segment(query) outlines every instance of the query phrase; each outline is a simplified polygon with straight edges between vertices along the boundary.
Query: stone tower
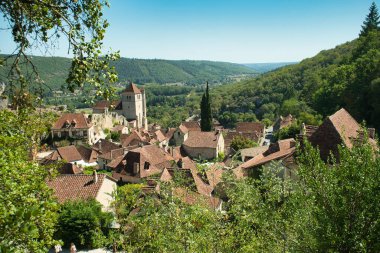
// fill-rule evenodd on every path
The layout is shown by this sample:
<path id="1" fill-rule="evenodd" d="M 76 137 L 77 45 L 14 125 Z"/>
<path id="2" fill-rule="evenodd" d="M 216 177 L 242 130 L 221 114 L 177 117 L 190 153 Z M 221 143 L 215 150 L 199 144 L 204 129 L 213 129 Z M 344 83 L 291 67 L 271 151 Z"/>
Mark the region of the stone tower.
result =
<path id="1" fill-rule="evenodd" d="M 121 97 L 122 103 L 122 113 L 128 121 L 136 120 L 136 127 L 141 128 L 147 129 L 146 104 L 146 100 L 145 93 L 144 89 L 139 89 L 134 83 L 130 83 L 127 87 L 122 93 Z"/>

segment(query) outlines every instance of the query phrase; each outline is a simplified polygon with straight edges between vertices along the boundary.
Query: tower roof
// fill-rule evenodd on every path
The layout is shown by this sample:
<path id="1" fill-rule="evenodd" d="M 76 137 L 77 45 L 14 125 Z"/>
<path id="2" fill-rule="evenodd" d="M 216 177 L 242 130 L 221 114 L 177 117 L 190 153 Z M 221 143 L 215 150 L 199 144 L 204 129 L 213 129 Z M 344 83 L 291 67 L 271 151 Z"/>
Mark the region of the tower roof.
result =
<path id="1" fill-rule="evenodd" d="M 141 94 L 141 90 L 133 83 L 130 83 L 127 88 L 123 91 L 123 93 L 128 92 L 130 92 L 136 94 Z"/>

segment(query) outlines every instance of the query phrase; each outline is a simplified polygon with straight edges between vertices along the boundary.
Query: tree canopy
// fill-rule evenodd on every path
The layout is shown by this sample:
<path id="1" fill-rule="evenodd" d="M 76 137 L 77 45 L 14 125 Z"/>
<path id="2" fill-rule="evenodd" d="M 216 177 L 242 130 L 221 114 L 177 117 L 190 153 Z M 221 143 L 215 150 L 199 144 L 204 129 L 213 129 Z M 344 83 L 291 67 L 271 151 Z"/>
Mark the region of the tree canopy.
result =
<path id="1" fill-rule="evenodd" d="M 209 89 L 208 82 L 206 84 L 206 90 L 203 95 L 202 97 L 201 104 L 200 109 L 201 107 L 201 130 L 204 131 L 211 131 L 212 129 L 212 122 L 211 105 L 209 93 Z"/>
<path id="2" fill-rule="evenodd" d="M 6 21 L 4 29 L 10 31 L 16 46 L 14 53 L 6 57 L 5 64 L 10 64 L 10 70 L 8 74 L 8 84 L 11 90 L 20 89 L 21 93 L 32 92 L 30 84 L 37 83 L 40 87 L 44 86 L 38 71 L 31 58 L 27 55 L 29 49 L 36 47 L 48 51 L 56 46 L 60 37 L 64 37 L 68 47 L 68 52 L 73 55 L 69 72 L 66 81 L 68 89 L 73 91 L 75 87 L 82 87 L 87 83 L 97 88 L 97 94 L 107 98 L 111 95 L 113 90 L 109 83 L 117 81 L 117 75 L 113 68 L 109 66 L 109 62 L 118 59 L 118 53 L 103 53 L 102 43 L 108 23 L 103 17 L 103 8 L 109 5 L 107 0 L 100 0 L 88 1 L 84 0 L 72 1 L 62 1 L 58 0 L 38 1 L 6 0 L 0 2 L 0 12 Z"/>
<path id="3" fill-rule="evenodd" d="M 369 8 L 369 13 L 366 17 L 365 21 L 363 22 L 362 29 L 360 33 L 360 36 L 367 35 L 369 31 L 374 30 L 379 30 L 380 20 L 380 19 L 377 7 L 375 3 L 374 1 Z"/>

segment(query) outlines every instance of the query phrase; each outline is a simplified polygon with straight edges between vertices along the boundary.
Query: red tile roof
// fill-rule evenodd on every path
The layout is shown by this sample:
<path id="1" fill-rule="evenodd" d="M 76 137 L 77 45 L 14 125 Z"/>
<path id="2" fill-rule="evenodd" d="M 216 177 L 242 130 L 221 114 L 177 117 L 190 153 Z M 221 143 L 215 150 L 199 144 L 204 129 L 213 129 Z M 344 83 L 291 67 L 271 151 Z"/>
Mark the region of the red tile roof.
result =
<path id="1" fill-rule="evenodd" d="M 77 149 L 78 151 L 81 155 L 84 161 L 88 163 L 93 163 L 97 161 L 97 159 L 98 153 L 94 150 L 93 149 L 82 146 L 78 146 Z"/>
<path id="2" fill-rule="evenodd" d="M 80 113 L 64 113 L 66 114 L 62 114 L 60 118 L 55 122 L 52 128 L 54 130 L 56 130 L 64 128 L 81 129 L 87 129 L 91 127 L 92 125 L 89 120 L 89 119 L 86 118 L 84 114 Z"/>
<path id="3" fill-rule="evenodd" d="M 101 154 L 104 154 L 110 152 L 111 150 L 120 149 L 120 147 L 119 145 L 105 139 L 101 139 L 92 146 L 92 149 L 96 151 Z"/>
<path id="4" fill-rule="evenodd" d="M 182 122 L 181 125 L 182 125 L 188 129 L 188 131 L 201 131 L 201 129 L 199 123 L 195 121 L 191 121 L 187 122 Z"/>
<path id="5" fill-rule="evenodd" d="M 94 198 L 96 198 L 100 188 L 106 178 L 113 181 L 117 181 L 116 180 L 104 174 L 98 174 L 98 180 L 96 183 L 93 181 L 94 177 L 93 175 L 87 175 L 79 174 L 77 175 L 60 175 L 55 178 L 51 180 L 47 181 L 48 186 L 53 190 L 55 196 L 58 199 L 59 203 L 63 203 L 69 200 L 84 200 Z"/>
<path id="6" fill-rule="evenodd" d="M 268 150 L 265 152 L 256 156 L 253 158 L 245 162 L 233 170 L 233 171 L 237 178 L 241 178 L 242 177 L 247 176 L 247 169 L 255 168 L 256 167 L 267 163 L 272 161 L 277 160 L 291 156 L 295 151 L 295 140 L 291 138 L 290 139 L 280 140 L 279 142 L 271 144 Z"/>
<path id="7" fill-rule="evenodd" d="M 190 131 L 188 137 L 184 142 L 183 145 L 194 148 L 198 147 L 205 148 L 216 148 L 218 143 L 218 139 L 219 135 L 212 132 Z"/>
<path id="8" fill-rule="evenodd" d="M 62 159 L 68 162 L 72 162 L 76 161 L 83 160 L 82 156 L 81 155 L 78 151 L 76 147 L 73 145 L 69 146 L 61 147 L 57 148 L 57 150 L 58 153 Z"/>
<path id="9" fill-rule="evenodd" d="M 111 102 L 111 101 L 102 100 L 97 102 L 96 102 L 94 106 L 93 105 L 93 109 L 103 109 L 112 107 L 115 108 L 122 102 L 120 100 L 116 100 Z"/>
<path id="10" fill-rule="evenodd" d="M 135 94 L 141 94 L 141 90 L 133 83 L 130 83 L 127 88 L 123 91 L 123 93 L 128 92 L 128 93 L 131 92 Z"/>
<path id="11" fill-rule="evenodd" d="M 236 132 L 240 132 L 244 133 L 251 132 L 256 132 L 263 135 L 265 127 L 264 124 L 257 122 L 238 122 L 236 125 Z"/>

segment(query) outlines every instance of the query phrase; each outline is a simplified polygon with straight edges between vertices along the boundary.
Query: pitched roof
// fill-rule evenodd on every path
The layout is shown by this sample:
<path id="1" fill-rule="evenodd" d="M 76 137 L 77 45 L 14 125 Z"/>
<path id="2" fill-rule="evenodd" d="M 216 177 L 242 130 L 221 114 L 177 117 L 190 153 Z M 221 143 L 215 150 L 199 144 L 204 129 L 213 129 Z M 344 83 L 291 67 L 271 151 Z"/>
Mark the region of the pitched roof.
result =
<path id="1" fill-rule="evenodd" d="M 59 175 L 60 174 L 77 174 L 82 173 L 82 169 L 81 169 L 77 166 L 75 164 L 69 163 L 65 163 L 62 167 L 58 168 Z"/>
<path id="2" fill-rule="evenodd" d="M 100 100 L 102 101 L 97 101 L 95 104 L 92 108 L 95 109 L 101 109 L 110 108 L 111 106 L 115 108 L 121 103 L 121 100 L 110 101 L 104 100 Z"/>
<path id="3" fill-rule="evenodd" d="M 267 163 L 272 161 L 281 159 L 292 155 L 295 151 L 295 140 L 292 138 L 289 139 L 281 140 L 276 143 L 271 144 L 268 150 L 265 152 L 256 156 L 240 165 L 236 168 L 232 170 L 238 179 L 247 175 L 247 169 L 253 168 Z"/>
<path id="4" fill-rule="evenodd" d="M 103 154 L 110 152 L 111 150 L 120 149 L 120 147 L 119 145 L 105 139 L 101 139 L 95 143 L 92 147 L 93 150 L 95 150 L 100 153 Z"/>
<path id="5" fill-rule="evenodd" d="M 264 125 L 264 124 L 257 122 L 239 122 L 237 123 L 236 124 L 236 132 L 243 132 L 241 133 L 251 132 L 264 133 L 265 126 Z"/>
<path id="6" fill-rule="evenodd" d="M 51 180 L 47 181 L 47 185 L 53 190 L 54 194 L 57 198 L 59 203 L 63 203 L 69 200 L 84 200 L 96 197 L 102 185 L 106 178 L 110 180 L 115 181 L 116 180 L 104 174 L 99 174 L 97 182 L 95 184 L 93 175 L 87 175 L 79 174 L 77 175 L 60 175 L 55 178 Z"/>
<path id="7" fill-rule="evenodd" d="M 172 138 L 176 130 L 176 128 L 169 128 L 165 135 L 166 139 L 169 140 Z"/>
<path id="8" fill-rule="evenodd" d="M 123 155 L 124 153 L 124 148 L 117 148 L 119 149 L 114 149 L 109 152 L 100 154 L 99 157 L 103 159 L 111 161 L 112 160 L 115 158 L 116 158 Z"/>
<path id="9" fill-rule="evenodd" d="M 182 124 L 180 124 L 179 129 L 181 132 L 185 134 L 189 132 L 189 130 Z"/>
<path id="10" fill-rule="evenodd" d="M 160 142 L 161 142 L 165 140 L 166 140 L 166 138 L 164 134 L 163 134 L 161 130 L 158 130 L 154 132 L 155 135 L 157 140 Z"/>
<path id="11" fill-rule="evenodd" d="M 337 112 L 330 116 L 328 118 L 334 126 L 337 131 L 340 135 L 345 145 L 350 148 L 352 147 L 352 143 L 351 139 L 357 137 L 358 135 L 358 131 L 360 131 L 360 126 L 354 118 L 343 108 L 337 111 Z"/>
<path id="12" fill-rule="evenodd" d="M 215 134 L 214 132 L 208 132 L 194 131 L 190 131 L 188 137 L 184 142 L 183 145 L 190 147 L 197 148 L 216 148 L 218 143 L 219 134 Z"/>
<path id="13" fill-rule="evenodd" d="M 123 93 L 128 92 L 128 93 L 131 92 L 135 94 L 141 94 L 141 90 L 133 83 L 130 83 L 127 88 L 123 91 Z"/>
<path id="14" fill-rule="evenodd" d="M 93 163 L 96 162 L 98 154 L 95 150 L 83 146 L 79 146 L 78 145 L 77 150 L 80 154 L 85 162 L 89 163 Z"/>
<path id="15" fill-rule="evenodd" d="M 252 158 L 258 155 L 263 153 L 268 150 L 269 146 L 260 146 L 256 147 L 242 149 L 240 150 L 242 158 L 243 157 L 250 157 Z"/>
<path id="16" fill-rule="evenodd" d="M 72 129 L 87 129 L 91 127 L 92 125 L 88 119 L 86 118 L 84 114 L 80 113 L 65 113 L 61 115 L 61 116 L 54 124 L 52 128 L 53 129 L 71 128 Z"/>
<path id="17" fill-rule="evenodd" d="M 72 162 L 76 161 L 83 160 L 83 159 L 81 155 L 78 151 L 76 147 L 74 145 L 70 145 L 70 146 L 61 147 L 57 148 L 57 151 L 61 158 L 66 161 L 68 162 Z"/>
<path id="18" fill-rule="evenodd" d="M 182 122 L 181 124 L 189 130 L 187 131 L 201 131 L 201 129 L 199 123 L 199 122 L 194 121 L 191 121 L 187 122 Z"/>
<path id="19" fill-rule="evenodd" d="M 146 141 L 145 137 L 142 136 L 138 131 L 134 130 L 128 135 L 122 135 L 121 138 L 121 142 L 123 147 L 126 147 L 131 145 L 135 145 L 137 141 L 137 143 Z"/>

